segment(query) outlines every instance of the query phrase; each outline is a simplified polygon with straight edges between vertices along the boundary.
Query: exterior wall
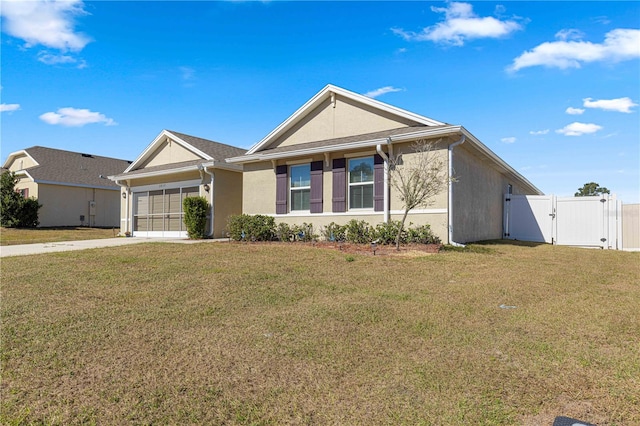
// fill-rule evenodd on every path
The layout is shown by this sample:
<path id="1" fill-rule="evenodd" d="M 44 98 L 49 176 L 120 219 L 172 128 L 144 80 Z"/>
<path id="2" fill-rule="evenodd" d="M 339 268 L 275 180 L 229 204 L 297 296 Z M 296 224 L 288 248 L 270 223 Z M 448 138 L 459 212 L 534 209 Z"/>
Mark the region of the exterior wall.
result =
<path id="1" fill-rule="evenodd" d="M 213 193 L 210 199 L 213 198 L 213 202 L 209 201 L 214 207 L 214 223 L 213 238 L 220 238 L 226 236 L 227 220 L 230 215 L 242 214 L 243 177 L 242 173 L 223 170 L 214 170 L 214 180 Z"/>
<path id="2" fill-rule="evenodd" d="M 38 201 L 42 206 L 39 212 L 40 227 L 65 226 L 117 227 L 119 227 L 119 219 L 120 193 L 116 190 L 97 189 L 45 184 L 38 184 Z M 90 214 L 89 201 L 95 201 L 95 215 Z M 82 214 L 85 218 L 84 222 L 79 221 Z"/>
<path id="3" fill-rule="evenodd" d="M 398 128 L 414 124 L 410 121 L 355 102 L 336 94 L 335 108 L 328 99 L 306 116 L 296 125 L 273 143 L 270 147 L 293 145 L 306 142 L 336 138 Z"/>
<path id="4" fill-rule="evenodd" d="M 622 220 L 623 250 L 633 250 L 640 251 L 640 204 L 623 204 L 622 209 Z"/>
<path id="5" fill-rule="evenodd" d="M 29 178 L 27 177 L 23 177 L 18 180 L 15 186 L 16 190 L 28 189 L 29 198 L 33 197 L 38 198 L 38 185 Z"/>
<path id="6" fill-rule="evenodd" d="M 526 194 L 526 192 L 489 164 L 476 156 L 463 144 L 454 148 L 453 157 L 454 177 L 457 181 L 453 183 L 453 238 L 455 242 L 461 243 L 492 239 L 501 239 L 503 235 L 503 196 L 507 191 L 508 185 L 513 184 L 513 194 Z"/>
<path id="7" fill-rule="evenodd" d="M 374 226 L 384 221 L 384 213 L 380 211 L 350 211 L 338 213 L 332 213 L 332 195 L 333 187 L 332 160 L 336 158 L 342 158 L 346 155 L 365 156 L 374 155 L 376 150 L 370 150 L 348 153 L 332 153 L 327 164 L 323 155 L 309 156 L 298 159 L 292 159 L 288 162 L 281 160 L 276 162 L 275 166 L 299 162 L 297 160 L 307 162 L 323 160 L 323 213 L 317 213 L 299 212 L 282 215 L 276 215 L 275 211 L 276 195 L 276 177 L 274 164 L 270 162 L 248 163 L 244 165 L 243 182 L 243 197 L 242 212 L 251 215 L 259 214 L 275 216 L 277 222 L 285 222 L 291 224 L 312 223 L 317 233 L 332 222 L 342 225 L 353 219 L 365 221 Z M 447 213 L 448 193 L 446 189 L 433 199 L 433 203 L 427 207 L 415 209 L 410 212 L 407 218 L 406 224 L 420 225 L 429 224 L 434 232 L 443 242 L 447 242 L 448 232 Z M 403 212 L 403 205 L 398 196 L 397 192 L 390 186 L 390 216 L 392 220 L 401 220 Z M 411 143 L 394 145 L 394 154 L 403 154 L 404 165 L 410 166 L 415 160 L 416 156 Z M 445 168 L 447 167 L 447 141 L 441 141 L 437 146 L 434 154 L 442 160 Z"/>
<path id="8" fill-rule="evenodd" d="M 10 171 L 15 172 L 19 170 L 23 170 L 34 166 L 37 164 L 29 156 L 25 154 L 15 156 L 11 164 L 7 167 Z"/>
<path id="9" fill-rule="evenodd" d="M 140 168 L 144 168 L 149 167 L 168 164 L 200 159 L 200 157 L 185 148 L 176 142 L 170 141 L 165 141 L 162 146 L 157 148 L 150 157 L 150 158 L 146 160 Z"/>
<path id="10" fill-rule="evenodd" d="M 249 163 L 244 165 L 243 179 L 242 204 L 242 212 L 248 214 L 275 214 L 276 188 L 276 180 L 274 168 L 271 162 L 262 162 L 258 163 Z"/>

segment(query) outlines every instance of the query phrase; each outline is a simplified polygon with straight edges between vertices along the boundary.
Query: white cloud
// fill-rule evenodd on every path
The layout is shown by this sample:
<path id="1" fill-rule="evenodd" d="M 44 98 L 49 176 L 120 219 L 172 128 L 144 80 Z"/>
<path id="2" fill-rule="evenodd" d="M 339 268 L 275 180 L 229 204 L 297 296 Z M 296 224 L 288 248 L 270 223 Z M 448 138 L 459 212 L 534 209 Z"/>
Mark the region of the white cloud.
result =
<path id="1" fill-rule="evenodd" d="M 184 66 L 179 68 L 183 80 L 186 81 L 193 80 L 195 77 L 195 70 L 189 67 Z"/>
<path id="2" fill-rule="evenodd" d="M 511 66 L 506 69 L 511 72 L 515 72 L 523 68 L 537 66 L 554 67 L 562 69 L 575 68 L 580 68 L 582 63 L 599 62 L 618 62 L 633 59 L 640 57 L 640 30 L 634 29 L 616 29 L 606 33 L 604 43 L 595 43 L 579 40 L 567 39 L 569 33 L 573 38 L 580 35 L 572 30 L 559 32 L 556 36 L 560 41 L 543 43 L 515 58 Z"/>
<path id="3" fill-rule="evenodd" d="M 578 108 L 568 107 L 565 112 L 568 114 L 573 115 L 579 115 L 583 114 L 585 110 L 580 108 Z"/>
<path id="4" fill-rule="evenodd" d="M 519 23 L 513 20 L 503 20 L 493 17 L 479 17 L 473 11 L 473 7 L 470 3 L 452 2 L 443 8 L 431 7 L 432 12 L 444 13 L 445 20 L 433 26 L 427 27 L 420 32 L 407 31 L 397 28 L 391 28 L 394 33 L 408 41 L 433 41 L 458 46 L 463 46 L 466 40 L 485 38 L 497 38 L 506 36 L 522 28 Z M 501 12 L 501 8 L 497 8 L 496 12 Z"/>
<path id="5" fill-rule="evenodd" d="M 404 91 L 404 89 L 398 88 L 396 88 L 392 86 L 386 86 L 368 92 L 363 95 L 371 98 L 375 98 L 385 94 L 388 93 Z"/>
<path id="6" fill-rule="evenodd" d="M 545 130 L 531 131 L 530 130 L 529 134 L 534 135 L 545 135 L 549 133 L 549 129 L 543 129 Z"/>
<path id="7" fill-rule="evenodd" d="M 556 133 L 563 134 L 566 136 L 581 136 L 585 134 L 589 134 L 594 133 L 602 129 L 603 127 L 595 124 L 589 123 L 585 123 L 575 122 L 568 125 L 561 129 L 556 130 Z"/>
<path id="8" fill-rule="evenodd" d="M 38 61 L 39 61 L 48 65 L 54 65 L 75 64 L 77 68 L 81 69 L 86 67 L 86 61 L 74 57 L 69 55 L 63 54 L 58 55 L 49 53 L 48 51 L 42 51 L 38 53 Z"/>
<path id="9" fill-rule="evenodd" d="M 3 103 L 1 104 L 0 105 L 0 112 L 12 112 L 20 109 L 20 104 L 7 104 Z"/>
<path id="10" fill-rule="evenodd" d="M 583 106 L 587 108 L 595 108 L 609 111 L 613 111 L 625 113 L 632 113 L 631 108 L 639 105 L 632 101 L 629 97 L 620 98 L 607 100 L 592 100 L 592 98 L 587 98 L 583 99 Z"/>
<path id="11" fill-rule="evenodd" d="M 80 51 L 91 41 L 89 37 L 83 34 L 75 32 L 74 16 L 88 14 L 83 8 L 84 4 L 81 0 L 49 1 L 41 1 L 3 0 L 0 13 L 3 18 L 3 32 L 26 41 L 26 47 L 41 45 L 63 51 Z"/>
<path id="12" fill-rule="evenodd" d="M 568 40 L 579 40 L 583 38 L 584 37 L 584 33 L 576 29 L 564 29 L 556 33 L 555 37 L 559 40 L 567 41 Z"/>
<path id="13" fill-rule="evenodd" d="M 501 139 L 502 142 L 505 143 L 511 144 L 516 142 L 516 138 L 514 137 L 506 137 Z"/>
<path id="14" fill-rule="evenodd" d="M 68 127 L 80 127 L 87 124 L 98 123 L 103 123 L 108 126 L 114 125 L 118 124 L 112 119 L 107 117 L 101 113 L 91 111 L 87 109 L 78 109 L 70 107 L 64 107 L 66 108 L 61 108 L 56 112 L 48 112 L 43 114 L 38 118 L 47 123 L 53 125 L 60 125 Z"/>

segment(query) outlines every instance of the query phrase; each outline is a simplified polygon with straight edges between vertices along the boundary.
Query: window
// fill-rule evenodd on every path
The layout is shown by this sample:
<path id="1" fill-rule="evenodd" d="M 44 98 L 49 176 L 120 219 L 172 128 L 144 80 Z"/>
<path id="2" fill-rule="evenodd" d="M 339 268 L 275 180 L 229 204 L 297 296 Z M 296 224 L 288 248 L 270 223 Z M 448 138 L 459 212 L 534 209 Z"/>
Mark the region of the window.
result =
<path id="1" fill-rule="evenodd" d="M 310 210 L 311 177 L 310 164 L 305 164 L 301 165 L 290 166 L 290 180 L 289 184 L 290 190 L 290 201 L 291 211 Z"/>
<path id="2" fill-rule="evenodd" d="M 373 208 L 374 182 L 374 157 L 365 157 L 350 159 L 348 164 L 349 176 L 348 184 L 349 188 L 349 209 L 356 209 Z"/>

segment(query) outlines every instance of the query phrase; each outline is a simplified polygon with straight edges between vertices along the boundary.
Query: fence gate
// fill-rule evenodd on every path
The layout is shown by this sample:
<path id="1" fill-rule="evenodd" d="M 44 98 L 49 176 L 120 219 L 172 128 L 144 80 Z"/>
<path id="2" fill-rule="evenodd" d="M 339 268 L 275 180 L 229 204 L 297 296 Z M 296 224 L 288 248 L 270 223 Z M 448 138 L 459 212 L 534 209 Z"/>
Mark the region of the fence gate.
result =
<path id="1" fill-rule="evenodd" d="M 588 247 L 599 247 L 607 249 L 622 249 L 621 232 L 621 202 L 616 200 L 615 196 L 605 194 L 601 196 L 587 197 L 568 197 L 516 195 L 506 195 L 504 207 L 504 237 L 508 239 Z"/>

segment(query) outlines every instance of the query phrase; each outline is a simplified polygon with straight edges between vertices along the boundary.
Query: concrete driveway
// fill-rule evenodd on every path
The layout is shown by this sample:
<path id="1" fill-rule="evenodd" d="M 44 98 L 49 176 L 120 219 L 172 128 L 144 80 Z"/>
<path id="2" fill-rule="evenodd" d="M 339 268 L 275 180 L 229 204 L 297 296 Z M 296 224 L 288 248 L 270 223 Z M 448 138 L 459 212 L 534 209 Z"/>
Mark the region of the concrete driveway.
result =
<path id="1" fill-rule="evenodd" d="M 96 248 L 110 247 L 151 242 L 161 242 L 184 243 L 190 244 L 194 243 L 216 241 L 227 241 L 226 239 L 218 240 L 191 240 L 183 238 L 153 238 L 135 237 L 127 238 L 121 237 L 115 238 L 90 240 L 44 243 L 2 246 L 0 248 L 0 257 L 4 257 L 28 255 L 68 251 Z"/>

